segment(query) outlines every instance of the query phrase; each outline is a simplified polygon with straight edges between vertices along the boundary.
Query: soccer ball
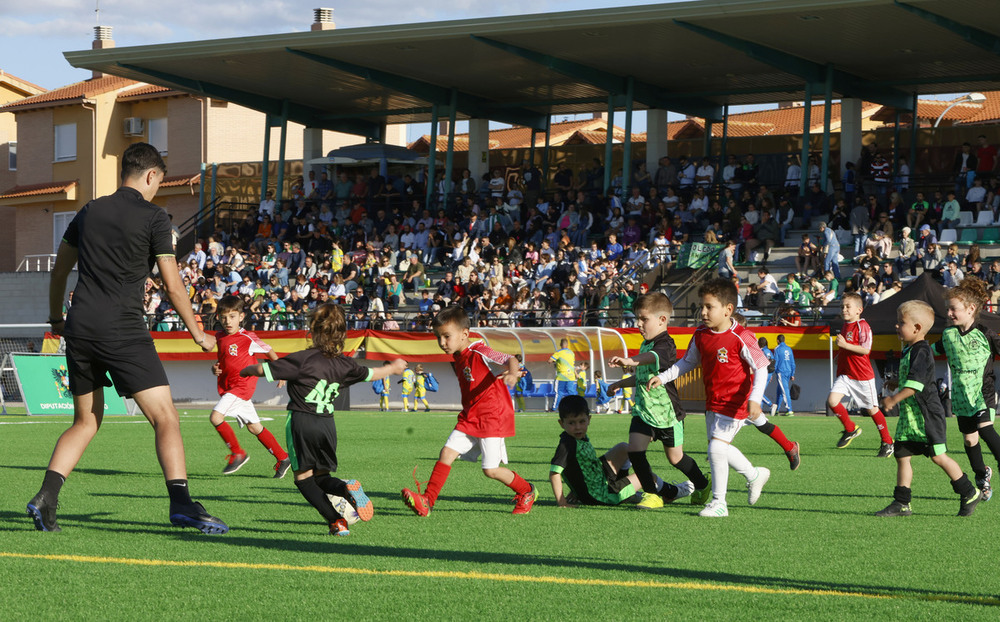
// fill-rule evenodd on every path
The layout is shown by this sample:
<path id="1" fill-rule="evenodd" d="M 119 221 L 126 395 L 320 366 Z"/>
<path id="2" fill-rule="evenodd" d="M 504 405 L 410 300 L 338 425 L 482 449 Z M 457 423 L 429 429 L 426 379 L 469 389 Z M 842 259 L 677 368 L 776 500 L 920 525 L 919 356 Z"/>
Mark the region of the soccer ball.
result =
<path id="1" fill-rule="evenodd" d="M 354 507 L 344 498 L 336 495 L 328 494 L 326 495 L 333 506 L 345 519 L 350 526 L 360 521 L 360 517 Z"/>

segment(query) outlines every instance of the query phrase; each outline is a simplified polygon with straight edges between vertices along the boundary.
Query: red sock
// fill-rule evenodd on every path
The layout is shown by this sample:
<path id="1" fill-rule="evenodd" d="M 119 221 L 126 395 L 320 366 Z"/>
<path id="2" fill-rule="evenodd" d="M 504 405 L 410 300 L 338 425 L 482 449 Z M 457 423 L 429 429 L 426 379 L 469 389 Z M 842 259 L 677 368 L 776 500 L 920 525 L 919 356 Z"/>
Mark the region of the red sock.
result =
<path id="1" fill-rule="evenodd" d="M 790 442 L 779 427 L 775 425 L 773 430 L 767 435 L 777 442 L 785 452 L 794 448 L 794 443 Z"/>
<path id="2" fill-rule="evenodd" d="M 433 506 L 442 487 L 450 474 L 451 466 L 437 460 L 434 467 L 424 493 L 430 506 Z"/>
<path id="3" fill-rule="evenodd" d="M 236 454 L 244 453 L 238 441 L 232 428 L 227 422 L 223 421 L 222 423 L 215 427 L 216 430 L 222 438 L 231 453 Z"/>
<path id="4" fill-rule="evenodd" d="M 518 474 L 513 471 L 513 481 L 507 486 L 510 488 L 517 494 L 525 494 L 531 491 L 531 485 Z"/>
<path id="5" fill-rule="evenodd" d="M 286 459 L 288 455 L 282 448 L 273 435 L 265 427 L 261 433 L 257 435 L 257 438 L 278 461 Z"/>
<path id="6" fill-rule="evenodd" d="M 838 403 L 832 410 L 840 420 L 844 427 L 845 432 L 852 432 L 856 429 L 856 425 L 852 422 L 846 409 L 843 404 Z"/>
<path id="7" fill-rule="evenodd" d="M 877 410 L 876 413 L 871 416 L 877 427 L 883 443 L 892 444 L 893 440 L 887 428 L 887 423 L 884 415 L 881 410 Z"/>

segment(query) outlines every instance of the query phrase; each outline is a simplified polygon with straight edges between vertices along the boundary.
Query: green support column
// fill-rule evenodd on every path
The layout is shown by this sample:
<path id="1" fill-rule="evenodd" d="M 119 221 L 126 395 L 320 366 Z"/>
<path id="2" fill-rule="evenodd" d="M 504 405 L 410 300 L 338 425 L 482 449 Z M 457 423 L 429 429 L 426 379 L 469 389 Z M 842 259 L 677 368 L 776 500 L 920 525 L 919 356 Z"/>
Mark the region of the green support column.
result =
<path id="1" fill-rule="evenodd" d="M 703 157 L 711 157 L 711 150 L 712 136 L 713 122 L 709 119 L 705 119 L 705 134 L 703 142 Z M 697 168 L 699 163 L 695 163 Z"/>
<path id="2" fill-rule="evenodd" d="M 531 142 L 529 150 L 529 160 L 532 167 L 534 167 L 535 163 L 535 154 L 536 130 L 532 127 L 531 134 Z"/>
<path id="3" fill-rule="evenodd" d="M 824 86 L 824 119 L 822 145 L 821 168 L 821 174 L 820 178 L 821 188 L 825 193 L 828 186 L 829 163 L 830 159 L 830 140 L 832 113 L 833 73 L 833 69 L 832 65 L 827 65 L 826 72 L 826 78 Z"/>
<path id="4" fill-rule="evenodd" d="M 911 131 L 910 162 L 909 162 L 911 174 L 915 173 L 918 154 L 918 138 L 919 120 L 917 115 L 918 109 L 918 96 L 915 91 L 913 94 L 912 113 Z"/>
<path id="5" fill-rule="evenodd" d="M 800 182 L 799 193 L 800 199 L 805 196 L 808 182 L 808 161 L 810 150 L 811 107 L 813 92 L 813 84 L 806 81 L 803 111 L 803 126 L 800 171 Z"/>
<path id="6" fill-rule="evenodd" d="M 549 150 L 551 134 L 551 116 L 547 116 L 546 120 L 545 139 L 545 143 L 543 153 L 543 164 L 542 171 L 543 181 L 543 191 L 547 186 L 549 178 Z"/>
<path id="7" fill-rule="evenodd" d="M 716 180 L 722 180 L 722 170 L 727 164 L 728 157 L 727 156 L 728 126 L 728 108 L 728 104 L 724 106 L 723 113 L 723 122 L 722 139 L 720 149 L 720 156 L 715 176 Z M 722 192 L 719 193 L 721 197 Z"/>
<path id="8" fill-rule="evenodd" d="M 268 181 L 269 166 L 270 133 L 272 125 L 272 120 L 271 115 L 265 115 L 265 131 L 262 164 L 262 172 L 260 196 L 260 202 L 265 199 Z M 213 174 L 213 186 L 215 180 Z"/>
<path id="9" fill-rule="evenodd" d="M 429 210 L 432 204 L 432 200 L 436 177 L 436 154 L 437 134 L 439 118 L 437 104 L 432 104 L 431 119 L 430 149 L 428 160 L 428 171 L 426 181 L 426 194 L 425 205 Z"/>
<path id="10" fill-rule="evenodd" d="M 288 102 L 284 101 L 282 107 L 281 124 L 279 150 L 279 166 L 277 174 L 277 185 L 275 195 L 276 206 L 282 201 L 283 197 L 284 170 L 285 166 L 286 145 L 288 116 Z"/>
<path id="11" fill-rule="evenodd" d="M 449 128 L 446 157 L 444 184 L 444 205 L 447 205 L 451 198 L 451 186 L 453 163 L 455 130 L 457 107 L 457 90 L 451 90 L 449 118 Z"/>
<path id="12" fill-rule="evenodd" d="M 631 139 L 634 92 L 634 78 L 628 76 L 626 90 L 625 131 L 623 161 L 623 197 L 629 196 L 631 192 L 631 171 L 632 165 L 631 150 L 632 146 Z"/>
<path id="13" fill-rule="evenodd" d="M 605 196 L 607 197 L 611 186 L 612 172 L 612 158 L 614 110 L 614 102 L 613 95 L 609 95 L 608 100 L 608 115 L 606 133 L 606 139 L 603 188 Z"/>
<path id="14" fill-rule="evenodd" d="M 894 186 L 898 170 L 899 146 L 901 114 L 897 107 L 894 117 L 894 130 L 893 134 L 892 161 L 892 178 L 890 181 L 890 186 Z"/>

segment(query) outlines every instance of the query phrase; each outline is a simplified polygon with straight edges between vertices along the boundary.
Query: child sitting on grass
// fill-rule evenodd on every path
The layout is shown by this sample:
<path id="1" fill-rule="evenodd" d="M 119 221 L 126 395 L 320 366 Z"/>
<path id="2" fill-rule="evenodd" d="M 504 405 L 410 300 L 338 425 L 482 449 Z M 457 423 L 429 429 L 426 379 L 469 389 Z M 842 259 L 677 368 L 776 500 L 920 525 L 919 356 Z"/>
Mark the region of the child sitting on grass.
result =
<path id="1" fill-rule="evenodd" d="M 561 401 L 559 408 L 559 423 L 563 430 L 554 456 L 551 462 L 549 478 L 558 507 L 575 507 L 579 505 L 618 505 L 632 498 L 642 486 L 637 476 L 629 473 L 628 448 L 627 443 L 620 443 L 599 458 L 587 434 L 591 417 L 586 399 L 579 396 L 568 396 Z M 663 481 L 654 475 L 658 486 Z"/>
<path id="2" fill-rule="evenodd" d="M 912 300 L 903 303 L 897 310 L 897 333 L 905 345 L 899 366 L 900 392 L 883 398 L 882 407 L 886 413 L 899 404 L 899 415 L 894 445 L 897 464 L 897 480 L 892 502 L 874 515 L 885 517 L 908 516 L 912 514 L 911 503 L 913 472 L 910 457 L 916 455 L 925 455 L 944 470 L 951 482 L 954 492 L 960 496 L 959 516 L 970 516 L 982 498 L 981 494 L 954 460 L 946 454 L 946 419 L 935 381 L 935 365 L 933 351 L 925 339 L 934 322 L 934 312 L 931 306 L 921 301 Z"/>
<path id="3" fill-rule="evenodd" d="M 346 536 L 350 533 L 345 519 L 334 507 L 327 495 L 342 496 L 353 506 L 363 521 L 371 520 L 373 513 L 372 503 L 357 480 L 343 480 L 330 476 L 338 468 L 336 427 L 334 417 L 334 403 L 340 392 L 359 382 L 369 382 L 401 374 L 406 367 L 405 361 L 397 359 L 376 369 L 364 367 L 342 353 L 347 329 L 341 306 L 327 303 L 317 307 L 310 318 L 309 326 L 313 340 L 312 347 L 277 360 L 249 366 L 240 371 L 242 376 L 265 376 L 269 381 L 286 379 L 289 398 L 286 431 L 296 486 L 302 495 L 322 516 L 329 525 L 331 535 Z"/>
<path id="4" fill-rule="evenodd" d="M 481 341 L 469 342 L 470 319 L 461 307 L 453 306 L 440 311 L 431 322 L 440 349 L 453 358 L 453 366 L 459 381 L 463 407 L 456 426 L 442 448 L 424 492 L 401 489 L 403 502 L 418 516 L 427 517 L 432 509 L 456 459 L 474 461 L 481 457 L 482 474 L 507 486 L 516 494 L 513 514 L 526 514 L 531 510 L 537 495 L 535 487 L 515 472 L 502 466 L 507 460 L 505 438 L 515 436 L 514 409 L 508 387 L 514 387 L 520 376 L 518 360 L 512 356 L 494 351 Z M 489 363 L 505 365 L 504 371 L 498 376 L 491 371 Z"/>

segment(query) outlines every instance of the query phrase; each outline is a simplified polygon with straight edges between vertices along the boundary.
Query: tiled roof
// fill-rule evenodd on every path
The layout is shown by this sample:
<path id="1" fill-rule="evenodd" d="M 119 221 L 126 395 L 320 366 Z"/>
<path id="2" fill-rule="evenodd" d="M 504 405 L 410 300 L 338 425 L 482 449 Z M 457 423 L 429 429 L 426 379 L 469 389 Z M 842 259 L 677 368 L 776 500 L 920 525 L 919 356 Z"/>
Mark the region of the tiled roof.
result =
<path id="1" fill-rule="evenodd" d="M 86 99 L 105 93 L 121 89 L 138 83 L 132 80 L 115 76 L 104 76 L 104 77 L 83 81 L 10 103 L 0 107 L 0 110 L 10 111 L 25 108 L 39 107 L 49 105 L 58 105 Z"/>
<path id="2" fill-rule="evenodd" d="M 192 174 L 165 177 L 160 184 L 160 188 L 177 187 L 194 184 L 200 182 L 200 173 L 190 175 Z"/>
<path id="3" fill-rule="evenodd" d="M 602 119 L 586 119 L 551 124 L 550 145 L 562 145 L 579 130 L 595 131 L 604 134 L 606 130 L 606 122 Z M 530 146 L 531 138 L 531 129 L 524 127 L 513 127 L 490 131 L 489 149 L 502 149 L 525 148 Z M 455 134 L 454 151 L 468 151 L 468 134 Z M 428 151 L 430 136 L 424 135 L 409 145 L 409 148 L 418 151 Z M 447 150 L 447 136 L 439 136 L 437 138 L 437 151 L 443 151 Z M 543 147 L 545 142 L 544 132 L 537 132 L 536 137 L 535 147 Z M 623 139 L 624 133 L 620 128 L 616 128 L 616 140 L 620 132 Z M 605 142 L 602 137 L 599 143 Z"/>
<path id="4" fill-rule="evenodd" d="M 944 113 L 943 120 L 949 121 L 953 124 L 987 121 L 998 118 L 997 113 L 1000 109 L 1000 92 L 983 93 L 988 99 L 982 103 L 959 103 L 946 112 L 944 111 L 953 103 L 946 100 L 918 100 L 917 109 L 917 116 L 920 121 L 932 124 Z M 895 115 L 896 109 L 891 107 L 882 107 L 872 118 L 891 126 L 895 121 Z M 900 118 L 902 123 L 910 124 L 911 120 L 911 113 L 903 112 Z M 992 107 L 994 116 L 990 117 L 987 109 Z M 981 120 L 973 120 L 982 117 L 986 117 Z"/>
<path id="5" fill-rule="evenodd" d="M 978 105 L 980 108 L 978 112 L 960 120 L 960 124 L 976 124 L 1000 121 L 1000 91 L 982 92 L 987 97 L 986 101 Z"/>
<path id="6" fill-rule="evenodd" d="M 146 84 L 129 90 L 123 91 L 115 98 L 120 101 L 146 96 L 175 94 L 179 95 L 183 94 L 170 88 L 156 85 L 150 85 Z"/>
<path id="7" fill-rule="evenodd" d="M 29 185 L 21 185 L 15 186 L 0 194 L 0 199 L 18 198 L 51 194 L 56 194 L 65 192 L 75 186 L 78 182 L 74 180 L 72 181 L 63 181 Z"/>
<path id="8" fill-rule="evenodd" d="M 32 95 L 39 94 L 46 92 L 45 88 L 27 81 L 18 77 L 0 70 L 0 83 L 6 83 L 16 90 L 22 92 Z"/>

